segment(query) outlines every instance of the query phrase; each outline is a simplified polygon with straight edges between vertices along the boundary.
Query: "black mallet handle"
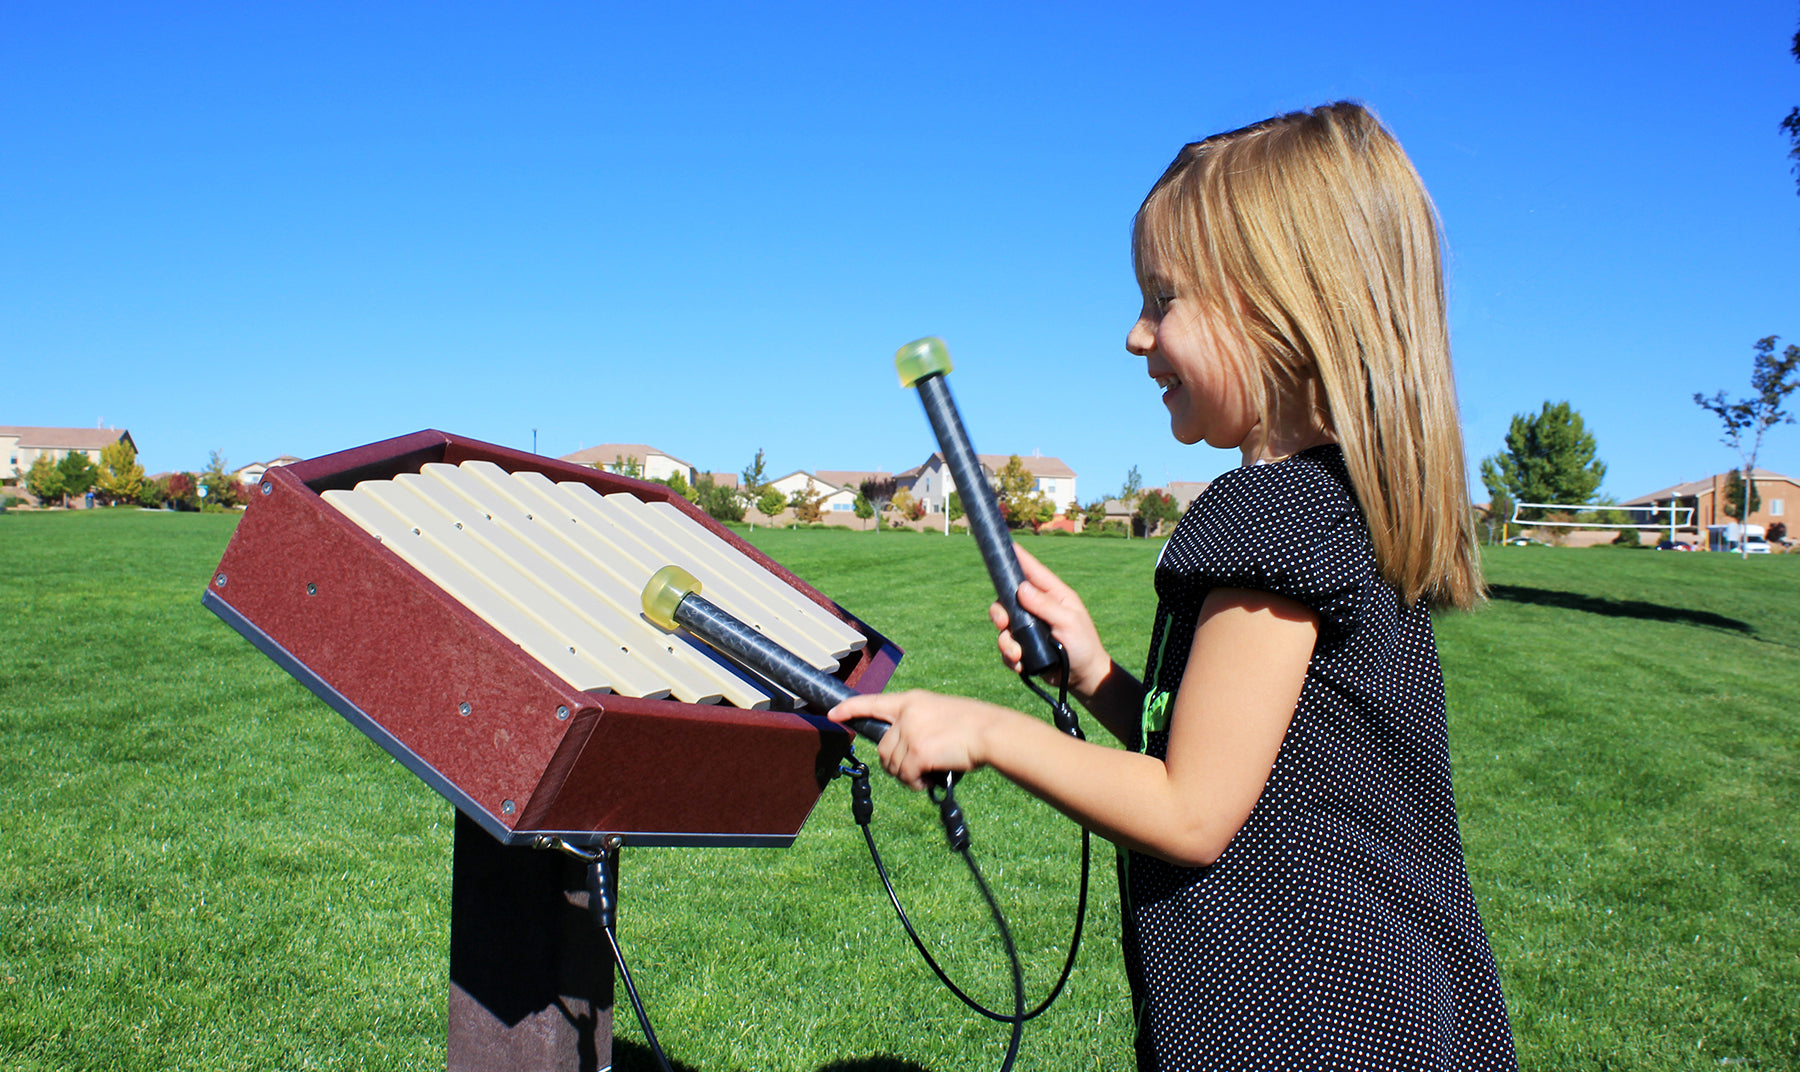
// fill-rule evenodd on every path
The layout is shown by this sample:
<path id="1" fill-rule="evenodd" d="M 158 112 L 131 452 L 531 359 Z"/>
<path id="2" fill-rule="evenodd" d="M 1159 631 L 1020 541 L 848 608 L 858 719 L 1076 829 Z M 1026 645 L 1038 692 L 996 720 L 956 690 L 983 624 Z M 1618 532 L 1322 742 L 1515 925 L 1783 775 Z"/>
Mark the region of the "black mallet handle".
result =
<path id="1" fill-rule="evenodd" d="M 907 344 L 896 353 L 896 365 L 903 386 L 915 387 L 962 499 L 970 526 L 1001 605 L 1008 614 L 1009 630 L 1022 648 L 1021 666 L 1025 673 L 1036 676 L 1060 664 L 1059 649 L 1048 627 L 1018 605 L 1017 592 L 1024 577 L 995 496 L 981 468 L 943 375 L 952 369 L 947 350 L 941 339 L 929 337 Z"/>
<path id="2" fill-rule="evenodd" d="M 658 626 L 672 631 L 678 623 L 729 658 L 796 694 L 822 715 L 856 692 L 842 681 L 814 667 L 763 634 L 700 595 L 700 583 L 688 572 L 671 565 L 656 571 L 644 590 L 642 600 L 646 616 Z M 875 718 L 849 719 L 849 727 L 871 741 L 878 743 L 890 724 Z"/>

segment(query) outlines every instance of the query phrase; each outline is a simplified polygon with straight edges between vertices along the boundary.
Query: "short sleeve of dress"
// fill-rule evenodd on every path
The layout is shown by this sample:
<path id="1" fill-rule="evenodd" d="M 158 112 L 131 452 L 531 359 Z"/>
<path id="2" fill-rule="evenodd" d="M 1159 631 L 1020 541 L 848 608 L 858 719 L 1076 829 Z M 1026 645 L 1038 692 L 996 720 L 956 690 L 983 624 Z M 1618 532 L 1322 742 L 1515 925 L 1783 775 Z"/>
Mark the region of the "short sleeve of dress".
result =
<path id="1" fill-rule="evenodd" d="M 1271 592 L 1299 602 L 1321 615 L 1321 639 L 1328 640 L 1354 632 L 1364 611 L 1363 596 L 1376 569 L 1365 526 L 1337 447 L 1317 448 L 1279 463 L 1246 467 L 1221 475 L 1194 501 L 1173 534 L 1157 570 L 1157 593 L 1166 602 L 1197 604 L 1213 588 L 1239 588 Z"/>

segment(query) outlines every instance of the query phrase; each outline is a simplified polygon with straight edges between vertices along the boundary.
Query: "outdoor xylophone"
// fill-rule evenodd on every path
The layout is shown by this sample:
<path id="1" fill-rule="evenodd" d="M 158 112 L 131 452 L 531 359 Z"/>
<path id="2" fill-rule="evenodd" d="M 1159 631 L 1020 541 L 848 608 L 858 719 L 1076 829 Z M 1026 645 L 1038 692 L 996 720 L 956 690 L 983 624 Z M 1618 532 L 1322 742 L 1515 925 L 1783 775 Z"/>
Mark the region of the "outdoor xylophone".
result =
<path id="1" fill-rule="evenodd" d="M 610 1063 L 615 949 L 590 916 L 613 912 L 620 845 L 790 845 L 849 750 L 850 735 L 792 693 L 735 665 L 684 631 L 667 632 L 643 618 L 640 593 L 655 570 L 675 564 L 705 583 L 709 596 L 847 691 L 879 691 L 897 666 L 899 648 L 662 486 L 429 430 L 268 471 L 202 597 L 205 605 L 456 807 L 451 886 L 447 1063 L 452 1072 L 515 1072 L 601 1066 Z M 382 815 L 372 812 L 364 836 L 378 836 Z"/>
<path id="2" fill-rule="evenodd" d="M 901 656 L 894 645 L 662 486 L 427 431 L 277 469 L 266 474 L 205 595 L 206 605 L 483 828 L 505 844 L 528 844 L 547 835 L 586 845 L 610 835 L 638 845 L 791 843 L 848 746 L 846 733 L 787 691 L 748 673 L 682 632 L 668 633 L 643 619 L 639 594 L 655 570 L 674 563 L 702 580 L 714 601 L 853 691 L 879 691 Z"/>

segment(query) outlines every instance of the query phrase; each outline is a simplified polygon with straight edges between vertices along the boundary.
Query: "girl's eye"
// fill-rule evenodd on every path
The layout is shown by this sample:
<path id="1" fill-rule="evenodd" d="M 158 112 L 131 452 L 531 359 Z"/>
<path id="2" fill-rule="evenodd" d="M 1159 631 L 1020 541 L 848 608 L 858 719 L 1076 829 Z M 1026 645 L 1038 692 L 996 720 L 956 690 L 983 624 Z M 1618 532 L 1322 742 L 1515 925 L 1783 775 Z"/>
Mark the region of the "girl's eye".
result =
<path id="1" fill-rule="evenodd" d="M 1175 294 L 1155 294 L 1153 298 L 1154 303 L 1159 312 L 1165 311 L 1168 307 L 1175 299 Z"/>

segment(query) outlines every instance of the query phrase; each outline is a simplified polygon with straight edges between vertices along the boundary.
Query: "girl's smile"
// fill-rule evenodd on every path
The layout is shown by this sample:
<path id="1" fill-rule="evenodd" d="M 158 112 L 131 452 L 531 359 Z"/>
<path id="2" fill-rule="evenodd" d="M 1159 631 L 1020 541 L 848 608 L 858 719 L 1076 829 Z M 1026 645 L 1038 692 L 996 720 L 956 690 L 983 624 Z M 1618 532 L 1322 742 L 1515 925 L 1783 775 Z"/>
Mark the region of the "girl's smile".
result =
<path id="1" fill-rule="evenodd" d="M 1239 347 L 1199 302 L 1175 285 L 1160 280 L 1146 296 L 1140 316 L 1128 334 L 1127 350 L 1146 359 L 1148 376 L 1163 390 L 1162 401 L 1169 412 L 1173 436 L 1185 445 L 1204 441 L 1217 448 L 1244 448 L 1249 463 L 1253 431 L 1260 421 L 1245 385 L 1248 365 Z M 1165 273 L 1151 272 L 1153 279 L 1166 280 Z"/>

